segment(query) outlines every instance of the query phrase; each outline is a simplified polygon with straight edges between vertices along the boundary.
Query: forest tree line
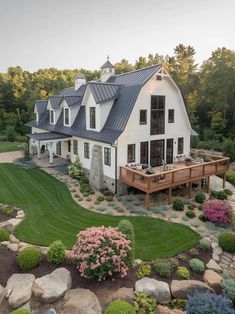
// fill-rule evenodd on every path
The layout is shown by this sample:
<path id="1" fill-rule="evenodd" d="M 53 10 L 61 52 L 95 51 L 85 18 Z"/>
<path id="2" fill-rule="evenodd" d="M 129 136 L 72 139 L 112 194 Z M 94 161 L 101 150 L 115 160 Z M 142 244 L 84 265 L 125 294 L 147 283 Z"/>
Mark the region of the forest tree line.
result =
<path id="1" fill-rule="evenodd" d="M 193 146 L 217 150 L 223 150 L 228 154 L 234 154 L 233 159 L 235 159 L 235 51 L 224 48 L 219 48 L 211 53 L 211 57 L 203 62 L 201 66 L 196 64 L 195 57 L 196 52 L 193 47 L 180 44 L 175 47 L 172 57 L 168 55 L 150 54 L 146 57 L 140 56 L 133 65 L 126 58 L 115 64 L 115 70 L 117 74 L 139 69 L 159 63 L 163 64 L 178 85 L 181 90 L 190 119 L 194 129 L 200 135 L 192 140 Z M 53 95 L 63 88 L 73 86 L 76 75 L 78 70 L 59 70 L 55 68 L 41 69 L 32 73 L 25 71 L 20 67 L 10 67 L 6 73 L 0 73 L 0 139 L 18 140 L 28 131 L 24 124 L 33 119 L 34 103 L 36 99 L 47 99 L 48 96 Z M 99 79 L 100 75 L 100 70 L 91 71 L 82 68 L 81 71 L 85 76 L 87 81 Z"/>

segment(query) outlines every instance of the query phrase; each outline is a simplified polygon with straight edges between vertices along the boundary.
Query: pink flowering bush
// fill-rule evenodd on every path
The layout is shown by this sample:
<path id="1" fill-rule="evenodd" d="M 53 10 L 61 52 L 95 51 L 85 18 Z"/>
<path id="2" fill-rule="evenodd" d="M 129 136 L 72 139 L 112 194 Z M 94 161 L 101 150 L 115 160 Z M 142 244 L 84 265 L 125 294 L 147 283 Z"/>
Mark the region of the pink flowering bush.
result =
<path id="1" fill-rule="evenodd" d="M 219 200 L 208 200 L 203 203 L 203 215 L 210 221 L 216 224 L 221 225 L 229 224 L 231 222 L 232 214 L 232 209 L 229 203 Z"/>
<path id="2" fill-rule="evenodd" d="M 127 239 L 123 233 L 116 228 L 101 226 L 103 227 L 92 227 L 80 232 L 77 236 L 77 240 L 71 251 L 70 256 L 77 265 L 77 268 L 83 277 L 88 278 L 98 278 L 99 280 L 104 279 L 108 276 L 112 276 L 113 274 L 118 273 L 123 277 L 127 275 L 128 268 L 127 266 L 129 254 L 131 250 L 131 241 Z"/>

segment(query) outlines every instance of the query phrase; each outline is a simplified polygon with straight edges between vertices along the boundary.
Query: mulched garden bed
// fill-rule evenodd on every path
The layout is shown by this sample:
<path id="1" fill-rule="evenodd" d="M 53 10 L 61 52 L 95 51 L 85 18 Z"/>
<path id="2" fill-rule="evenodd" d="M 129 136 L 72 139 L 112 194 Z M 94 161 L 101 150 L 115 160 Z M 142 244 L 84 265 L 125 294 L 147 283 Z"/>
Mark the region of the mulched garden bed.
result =
<path id="1" fill-rule="evenodd" d="M 7 214 L 5 214 L 0 211 L 0 222 L 3 222 L 12 218 L 15 218 L 16 217 L 16 213 L 14 210 L 13 212 L 6 215 Z"/>
<path id="2" fill-rule="evenodd" d="M 81 277 L 75 265 L 67 261 L 57 266 L 49 264 L 45 258 L 39 265 L 26 273 L 31 273 L 35 275 L 36 278 L 43 276 L 50 273 L 58 267 L 65 267 L 71 272 L 72 280 L 72 288 L 80 287 L 81 288 L 89 289 L 96 294 L 101 304 L 103 311 L 109 303 L 109 297 L 117 290 L 122 287 L 133 288 L 136 280 L 138 280 L 136 273 L 137 269 L 133 269 L 129 270 L 128 275 L 123 279 L 118 276 L 113 278 L 110 278 L 100 282 L 94 279 L 90 280 Z M 21 273 L 16 263 L 16 254 L 5 247 L 1 245 L 0 250 L 0 263 L 1 267 L 0 274 L 0 284 L 5 286 L 9 277 L 14 273 Z M 198 249 L 199 255 L 195 257 L 192 257 L 189 251 L 181 254 L 177 259 L 179 263 L 179 266 L 189 267 L 188 261 L 192 258 L 199 258 L 206 264 L 211 259 L 211 252 L 204 252 Z M 150 277 L 166 282 L 170 284 L 173 279 L 179 280 L 180 279 L 176 272 L 176 268 L 173 272 L 170 278 L 160 277 L 153 269 Z M 203 274 L 197 274 L 191 271 L 190 272 L 190 279 L 199 280 L 203 280 Z M 216 291 L 216 293 L 220 293 L 220 291 Z"/>

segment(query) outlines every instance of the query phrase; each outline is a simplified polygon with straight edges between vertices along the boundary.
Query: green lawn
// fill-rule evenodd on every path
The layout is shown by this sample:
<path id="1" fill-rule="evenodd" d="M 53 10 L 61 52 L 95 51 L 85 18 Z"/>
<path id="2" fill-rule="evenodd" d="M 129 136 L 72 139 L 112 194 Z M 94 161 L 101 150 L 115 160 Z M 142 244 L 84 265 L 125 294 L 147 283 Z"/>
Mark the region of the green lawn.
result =
<path id="1" fill-rule="evenodd" d="M 26 214 L 26 218 L 15 230 L 15 234 L 19 239 L 36 244 L 49 245 L 53 240 L 60 239 L 66 244 L 67 248 L 71 248 L 75 241 L 76 235 L 80 230 L 92 226 L 97 226 L 101 225 L 110 226 L 116 226 L 122 217 L 109 216 L 92 212 L 79 206 L 72 198 L 69 191 L 65 185 L 43 171 L 39 169 L 26 169 L 20 168 L 12 164 L 2 164 L 0 167 L 0 203 L 12 205 L 16 205 L 23 208 Z M 183 225 L 147 217 L 129 217 L 128 219 L 133 223 L 136 234 L 136 257 L 143 259 L 151 259 L 159 257 L 173 256 L 180 252 L 190 248 L 198 243 L 200 236 L 188 227 Z"/>
<path id="2" fill-rule="evenodd" d="M 0 141 L 0 153 L 4 152 L 8 152 L 15 151 L 23 150 L 24 146 L 24 143 L 9 142 L 5 141 Z"/>

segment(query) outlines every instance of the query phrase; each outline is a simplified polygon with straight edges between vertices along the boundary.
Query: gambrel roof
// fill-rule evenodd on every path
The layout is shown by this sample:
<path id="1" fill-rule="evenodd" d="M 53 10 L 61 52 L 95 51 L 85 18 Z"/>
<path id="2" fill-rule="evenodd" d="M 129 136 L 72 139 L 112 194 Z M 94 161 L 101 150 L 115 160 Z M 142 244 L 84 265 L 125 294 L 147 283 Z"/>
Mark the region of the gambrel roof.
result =
<path id="1" fill-rule="evenodd" d="M 136 101 L 142 87 L 161 67 L 161 65 L 155 65 L 147 68 L 112 76 L 104 83 L 98 82 L 90 82 L 81 86 L 76 92 L 73 87 L 62 90 L 57 97 L 59 98 L 69 96 L 80 96 L 80 101 L 77 97 L 78 103 L 76 104 L 81 104 L 84 93 L 88 85 L 90 87 L 96 103 L 101 103 L 113 99 L 114 101 L 111 110 L 103 128 L 100 132 L 89 130 L 86 127 L 85 106 L 80 106 L 78 113 L 71 127 L 64 126 L 64 119 L 62 111 L 56 125 L 49 124 L 49 114 L 46 109 L 37 124 L 34 120 L 27 125 L 43 129 L 49 131 L 61 133 L 66 135 L 75 136 L 96 141 L 112 144 L 115 142 L 124 130 Z"/>

